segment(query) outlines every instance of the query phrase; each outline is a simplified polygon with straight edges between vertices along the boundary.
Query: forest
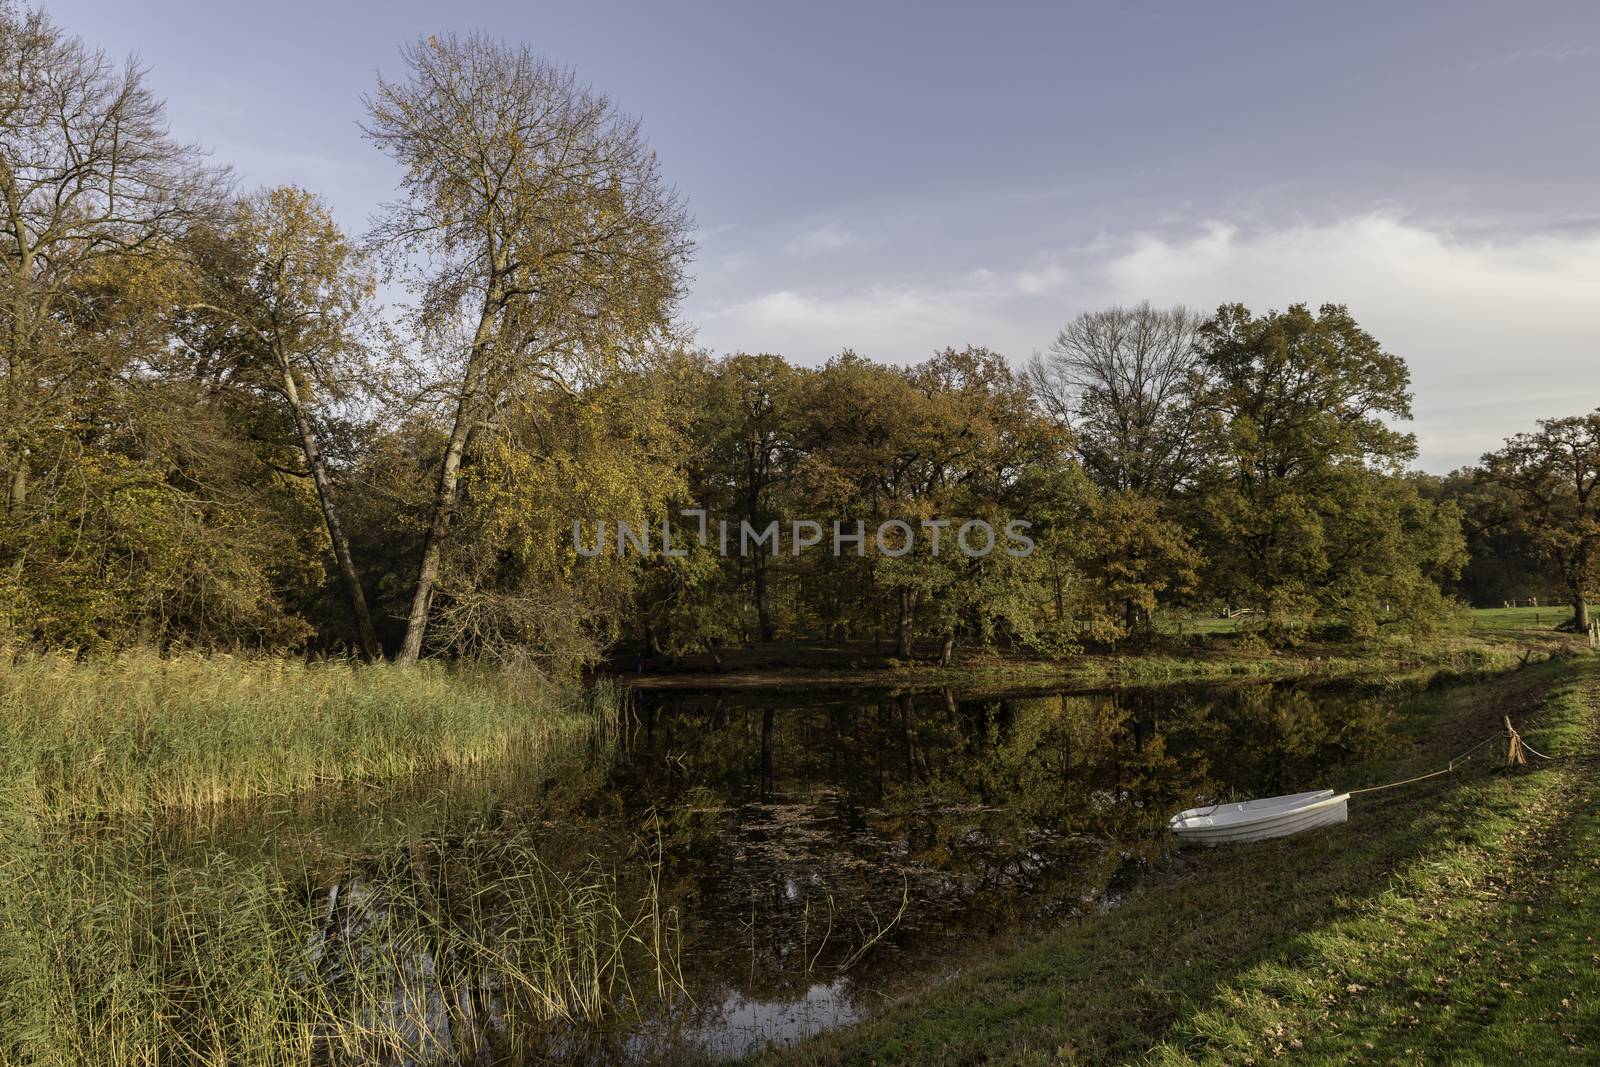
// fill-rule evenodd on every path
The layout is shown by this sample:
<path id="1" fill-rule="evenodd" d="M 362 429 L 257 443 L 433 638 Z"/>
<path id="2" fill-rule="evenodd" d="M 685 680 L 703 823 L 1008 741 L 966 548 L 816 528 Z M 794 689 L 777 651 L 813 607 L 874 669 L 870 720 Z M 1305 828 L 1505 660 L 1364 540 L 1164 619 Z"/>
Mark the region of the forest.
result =
<path id="1" fill-rule="evenodd" d="M 1031 361 L 977 347 L 948 348 L 911 367 L 874 362 L 870 353 L 708 354 L 677 312 L 692 267 L 692 222 L 633 121 L 602 95 L 527 50 L 478 37 L 433 37 L 406 48 L 404 75 L 373 87 L 363 134 L 404 177 L 366 233 L 345 233 L 315 192 L 291 186 L 241 192 L 229 172 L 173 137 L 138 65 L 117 63 L 35 12 L 9 10 L 0 29 L 9 55 L 0 114 L 4 339 L 0 459 L 6 490 L 0 552 L 0 622 L 9 643 L 96 651 L 136 645 L 348 654 L 413 662 L 421 655 L 526 661 L 558 673 L 593 664 L 616 646 L 667 654 L 783 639 L 879 641 L 907 658 L 918 648 L 1007 647 L 1049 656 L 1138 636 L 1163 615 L 1252 613 L 1280 638 L 1320 626 L 1359 637 L 1382 627 L 1428 628 L 1455 601 L 1494 606 L 1541 596 L 1582 606 L 1596 562 L 1600 414 L 1553 420 L 1443 479 L 1413 470 L 1408 369 L 1338 303 L 1270 310 L 1125 307 L 1079 311 Z M 568 530 L 597 516 L 654 528 L 687 509 L 754 526 L 818 515 L 875 527 L 955 515 L 1027 522 L 1037 547 L 1028 557 L 936 558 L 927 552 L 787 555 L 579 556 Z"/>
<path id="2" fill-rule="evenodd" d="M 406 177 L 366 234 L 346 234 L 310 189 L 237 190 L 228 172 L 171 137 L 139 66 L 121 66 L 36 13 L 9 12 L 3 133 L 5 343 L 0 620 L 13 643 L 91 650 L 141 645 L 350 653 L 368 657 L 489 656 L 571 671 L 628 642 L 661 654 L 778 638 L 885 640 L 904 658 L 924 639 L 942 647 L 1001 644 L 1050 656 L 1139 634 L 1160 613 L 1257 613 L 1284 635 L 1319 624 L 1361 636 L 1379 626 L 1428 627 L 1453 599 L 1488 605 L 1540 596 L 1581 605 L 1593 570 L 1600 416 L 1553 420 L 1448 478 L 1415 472 L 1407 368 L 1339 304 L 1276 310 L 1119 307 L 1078 313 L 1030 363 L 977 347 L 943 350 L 910 367 L 844 351 L 815 366 L 794 354 L 706 354 L 677 314 L 693 252 L 690 220 L 635 124 L 602 96 L 533 54 L 481 38 L 430 38 L 405 50 L 406 77 L 374 87 L 364 134 Z M 752 526 L 818 514 L 876 526 L 946 516 L 1019 518 L 1035 532 L 1028 558 L 933 558 L 924 551 L 788 557 L 580 558 L 568 533 L 574 520 L 601 516 L 652 527 L 688 508 Z"/>

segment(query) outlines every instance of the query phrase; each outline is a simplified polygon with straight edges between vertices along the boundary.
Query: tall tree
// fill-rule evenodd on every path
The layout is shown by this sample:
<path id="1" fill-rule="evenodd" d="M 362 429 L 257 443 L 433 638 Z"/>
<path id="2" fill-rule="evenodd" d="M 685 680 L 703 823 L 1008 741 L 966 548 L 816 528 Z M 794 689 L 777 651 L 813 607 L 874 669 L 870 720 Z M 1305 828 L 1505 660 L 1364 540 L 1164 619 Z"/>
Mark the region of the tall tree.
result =
<path id="1" fill-rule="evenodd" d="M 1049 479 L 1033 477 L 1024 492 L 1023 481 L 1060 464 L 1067 445 L 1063 433 L 1037 410 L 1026 384 L 997 354 L 983 348 L 947 349 L 913 368 L 886 367 L 846 352 L 821 370 L 804 415 L 807 454 L 800 469 L 801 482 L 818 512 L 839 515 L 847 528 L 860 521 L 865 537 L 859 554 L 821 555 L 806 584 L 853 591 L 854 606 L 874 613 L 888 606 L 898 657 L 909 658 L 920 626 L 931 626 L 944 642 L 943 658 L 949 658 L 959 629 L 990 638 L 1002 624 L 1015 636 L 1030 634 L 1035 609 L 1048 598 L 1043 577 L 1044 556 L 1024 560 L 1008 552 L 1007 523 L 1039 505 L 1038 495 Z M 970 519 L 988 522 L 998 542 L 985 552 L 986 536 L 976 527 L 963 535 L 961 526 Z M 973 538 L 974 555 L 961 551 L 961 537 Z M 876 535 L 884 523 L 906 524 L 886 531 L 883 544 Z"/>
<path id="2" fill-rule="evenodd" d="M 221 316 L 226 353 L 236 361 L 235 381 L 273 396 L 285 405 L 312 480 L 363 655 L 371 661 L 382 657 L 362 585 L 335 502 L 334 488 L 311 408 L 316 395 L 333 398 L 347 396 L 366 368 L 366 354 L 360 335 L 376 283 L 362 256 L 350 244 L 324 205 L 312 194 L 294 187 L 277 187 L 237 202 L 219 238 L 195 240 L 202 274 L 199 300 L 188 306 L 203 316 Z M 235 330 L 243 336 L 227 338 Z"/>
<path id="3" fill-rule="evenodd" d="M 1493 607 L 1530 597 L 1559 602 L 1565 594 L 1565 585 L 1548 553 L 1538 545 L 1534 530 L 1527 521 L 1524 506 L 1516 491 L 1486 476 L 1481 466 L 1461 467 L 1442 477 L 1416 472 L 1411 477 L 1425 497 L 1454 505 L 1460 513 L 1467 558 L 1459 579 L 1448 586 L 1448 590 L 1475 607 Z"/>
<path id="4" fill-rule="evenodd" d="M 1402 580 L 1412 603 L 1423 571 L 1450 566 L 1459 553 L 1459 532 L 1447 533 L 1455 514 L 1428 508 L 1400 476 L 1406 462 L 1416 455 L 1413 436 L 1392 428 L 1386 420 L 1410 418 L 1409 374 L 1404 361 L 1389 353 L 1339 305 L 1325 305 L 1315 314 L 1302 304 L 1257 318 L 1241 305 L 1223 306 L 1201 330 L 1199 439 L 1207 465 L 1192 495 L 1208 558 L 1208 587 L 1230 601 L 1263 607 L 1276 625 L 1300 612 L 1335 606 L 1348 615 L 1369 617 L 1387 583 Z"/>
<path id="5" fill-rule="evenodd" d="M 1203 318 L 1182 306 L 1161 310 L 1144 303 L 1130 308 L 1121 306 L 1082 314 L 1060 330 L 1047 356 L 1034 356 L 1027 369 L 1034 393 L 1047 410 L 1072 429 L 1083 463 L 1092 478 L 1106 489 L 1167 496 L 1183 481 L 1189 469 L 1194 418 L 1193 390 L 1197 335 Z"/>
<path id="6" fill-rule="evenodd" d="M 1584 631 L 1590 626 L 1587 601 L 1596 579 L 1596 568 L 1600 561 L 1600 410 L 1584 416 L 1540 420 L 1537 431 L 1508 438 L 1504 447 L 1483 457 L 1483 478 L 1512 492 L 1519 507 L 1506 520 L 1528 532 L 1537 550 L 1555 563 L 1569 592 L 1573 611 L 1572 627 Z"/>
<path id="7" fill-rule="evenodd" d="M 475 434 L 494 428 L 499 400 L 539 380 L 566 386 L 594 377 L 664 332 L 683 285 L 683 268 L 690 249 L 685 211 L 665 183 L 636 123 L 562 69 L 529 52 L 482 36 L 426 38 L 402 50 L 408 76 L 402 81 L 381 80 L 368 106 L 367 136 L 401 165 L 401 198 L 389 206 L 374 233 L 375 240 L 411 268 L 420 337 L 447 381 L 449 426 L 399 662 L 412 663 L 419 656 L 457 495 L 463 459 Z"/>
<path id="8" fill-rule="evenodd" d="M 796 404 L 803 372 L 778 356 L 738 354 L 717 363 L 708 381 L 699 437 L 703 444 L 706 469 L 698 480 L 709 497 L 701 502 L 711 508 L 726 507 L 723 513 L 760 531 L 776 518 L 773 495 L 791 475 L 799 452 Z M 766 643 L 774 640 L 769 575 L 769 555 L 758 550 L 745 559 L 760 639 Z"/>
<path id="9" fill-rule="evenodd" d="M 0 6 L 0 216 L 0 418 L 0 465 L 7 469 L 6 507 L 15 512 L 26 504 L 34 454 L 48 428 L 64 423 L 75 392 L 98 370 L 100 355 L 77 344 L 70 320 L 98 310 L 81 304 L 87 293 L 81 284 L 111 260 L 160 254 L 219 193 L 220 175 L 202 164 L 195 150 L 168 137 L 162 105 L 145 84 L 144 72 L 132 61 L 120 66 L 54 25 L 42 10 L 22 10 L 10 3 Z"/>

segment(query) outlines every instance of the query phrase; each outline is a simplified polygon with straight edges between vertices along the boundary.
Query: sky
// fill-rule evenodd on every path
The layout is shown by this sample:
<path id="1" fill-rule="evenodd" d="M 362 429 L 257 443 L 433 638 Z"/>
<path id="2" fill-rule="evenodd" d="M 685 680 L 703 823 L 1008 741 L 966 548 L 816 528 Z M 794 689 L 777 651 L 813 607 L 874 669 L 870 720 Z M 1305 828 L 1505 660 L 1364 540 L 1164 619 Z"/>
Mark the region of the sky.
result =
<path id="1" fill-rule="evenodd" d="M 948 345 L 986 344 L 1018 363 L 1047 348 L 1062 324 L 1082 311 L 1143 300 L 1207 309 L 1236 300 L 1255 310 L 1338 302 L 1412 369 L 1419 466 L 1440 473 L 1469 462 L 1539 418 L 1584 413 L 1600 404 L 1600 3 L 1038 3 L 644 3 L 501 0 L 477 3 L 46 0 L 55 20 L 112 54 L 137 54 L 167 106 L 173 132 L 233 166 L 243 187 L 292 182 L 323 194 L 345 226 L 359 232 L 395 187 L 397 172 L 358 130 L 376 73 L 399 74 L 398 46 L 433 31 L 481 31 L 529 45 L 634 113 L 696 221 L 697 251 L 684 316 L 710 351 L 776 352 L 815 365 L 846 348 L 882 361 L 915 362 Z"/>

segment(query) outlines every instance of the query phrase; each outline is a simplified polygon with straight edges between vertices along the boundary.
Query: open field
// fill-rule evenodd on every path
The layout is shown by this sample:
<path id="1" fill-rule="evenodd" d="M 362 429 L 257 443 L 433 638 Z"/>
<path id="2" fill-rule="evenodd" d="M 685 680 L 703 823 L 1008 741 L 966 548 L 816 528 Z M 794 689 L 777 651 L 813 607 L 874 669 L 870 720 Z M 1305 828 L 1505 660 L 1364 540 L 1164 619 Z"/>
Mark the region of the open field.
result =
<path id="1" fill-rule="evenodd" d="M 1551 630 L 1571 619 L 1573 612 L 1570 605 L 1555 604 L 1539 607 L 1486 608 L 1472 609 L 1466 616 L 1466 628 L 1472 630 L 1535 632 L 1541 630 Z M 1589 608 L 1592 616 L 1600 607 L 1591 604 Z"/>
<path id="2" fill-rule="evenodd" d="M 1024 946 L 992 953 L 928 995 L 898 1003 L 862 1025 L 770 1057 L 773 1062 L 814 1064 L 957 1063 L 1033 1064 L 1130 1062 L 1248 1064 L 1291 1054 L 1296 1061 L 1502 1063 L 1526 1055 L 1538 1062 L 1587 1062 L 1600 1054 L 1600 972 L 1594 931 L 1600 923 L 1600 784 L 1593 773 L 1600 715 L 1600 660 L 1584 655 L 1534 665 L 1490 681 L 1424 696 L 1411 709 L 1416 748 L 1403 760 L 1351 769 L 1332 783 L 1348 789 L 1434 769 L 1512 716 L 1531 745 L 1560 759 L 1506 772 L 1481 755 L 1453 775 L 1352 800 L 1350 824 L 1296 838 L 1179 856 L 1126 903 Z"/>

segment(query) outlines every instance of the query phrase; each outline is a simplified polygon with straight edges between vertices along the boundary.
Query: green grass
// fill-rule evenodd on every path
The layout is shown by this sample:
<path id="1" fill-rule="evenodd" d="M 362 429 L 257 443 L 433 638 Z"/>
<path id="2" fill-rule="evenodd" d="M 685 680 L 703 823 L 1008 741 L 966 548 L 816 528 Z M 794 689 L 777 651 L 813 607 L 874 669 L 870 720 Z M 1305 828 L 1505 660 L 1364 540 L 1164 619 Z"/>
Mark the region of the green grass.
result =
<path id="1" fill-rule="evenodd" d="M 1314 1062 L 1507 1062 L 1525 1048 L 1536 1062 L 1586 1062 L 1600 1055 L 1596 858 L 1600 853 L 1600 791 L 1592 764 L 1572 760 L 1496 774 L 1481 756 L 1455 775 L 1352 799 L 1350 824 L 1298 837 L 1184 856 L 1150 878 L 1146 888 L 1119 907 L 982 961 L 932 991 L 900 1000 L 859 1025 L 768 1058 L 787 1063 L 842 1064 L 1253 1063 L 1289 1053 Z M 1355 768 L 1331 783 L 1349 788 L 1432 769 L 1512 716 L 1533 746 L 1547 753 L 1595 753 L 1600 659 L 1583 656 L 1540 663 L 1493 680 L 1425 695 L 1408 709 L 1417 744 L 1408 758 Z"/>
<path id="2" fill-rule="evenodd" d="M 1452 630 L 1527 631 L 1553 628 L 1571 618 L 1572 610 L 1570 604 L 1552 603 L 1541 607 L 1485 608 L 1463 609 L 1455 619 Z M 1228 619 L 1207 615 L 1184 615 L 1168 613 L 1159 619 L 1157 625 L 1160 632 L 1168 636 L 1225 635 L 1236 633 L 1248 633 L 1262 625 L 1261 616 L 1249 615 Z"/>
<path id="3" fill-rule="evenodd" d="M 1471 610 L 1465 618 L 1464 627 L 1469 630 L 1496 631 L 1529 631 L 1541 629 L 1550 630 L 1570 620 L 1572 616 L 1572 606 L 1563 604 L 1551 604 L 1539 608 L 1521 607 Z M 1596 606 L 1590 606 L 1591 615 L 1598 610 Z"/>
<path id="4" fill-rule="evenodd" d="M 166 658 L 143 652 L 86 661 L 59 654 L 26 655 L 0 652 L 0 776 L 28 782 L 40 809 L 53 814 L 126 813 L 200 807 L 340 782 L 384 782 L 552 751 L 605 723 L 614 695 L 592 701 L 578 690 L 526 676 L 425 665 L 405 670 L 386 665 L 189 655 Z"/>

